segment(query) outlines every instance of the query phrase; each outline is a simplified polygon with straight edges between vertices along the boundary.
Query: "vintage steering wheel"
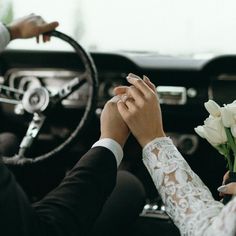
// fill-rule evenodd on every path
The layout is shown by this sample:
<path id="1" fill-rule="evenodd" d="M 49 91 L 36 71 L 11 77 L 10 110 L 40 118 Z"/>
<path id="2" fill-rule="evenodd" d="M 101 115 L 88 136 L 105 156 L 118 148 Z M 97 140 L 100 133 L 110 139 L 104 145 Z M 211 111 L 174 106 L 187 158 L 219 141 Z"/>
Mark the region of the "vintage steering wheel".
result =
<path id="1" fill-rule="evenodd" d="M 72 38 L 58 31 L 53 31 L 46 34 L 58 38 L 66 42 L 72 46 L 78 56 L 78 58 L 82 63 L 84 68 L 85 68 L 81 75 L 71 80 L 63 86 L 56 92 L 52 94 L 43 86 L 35 88 L 30 88 L 26 91 L 23 91 L 2 85 L 0 87 L 0 94 L 5 96 L 4 97 L 1 102 L 8 102 L 14 104 L 21 103 L 24 111 L 32 115 L 33 117 L 29 125 L 26 133 L 19 145 L 19 151 L 12 157 L 3 157 L 3 162 L 8 165 L 18 166 L 19 165 L 30 165 L 51 159 L 66 149 L 77 140 L 78 136 L 81 134 L 82 130 L 88 123 L 95 109 L 98 84 L 96 68 L 92 59 L 88 53 Z M 89 96 L 82 117 L 75 128 L 63 142 L 48 152 L 42 155 L 34 157 L 27 157 L 25 152 L 32 148 L 32 144 L 37 137 L 48 115 L 53 113 L 55 108 L 65 99 L 84 84 L 87 83 Z"/>

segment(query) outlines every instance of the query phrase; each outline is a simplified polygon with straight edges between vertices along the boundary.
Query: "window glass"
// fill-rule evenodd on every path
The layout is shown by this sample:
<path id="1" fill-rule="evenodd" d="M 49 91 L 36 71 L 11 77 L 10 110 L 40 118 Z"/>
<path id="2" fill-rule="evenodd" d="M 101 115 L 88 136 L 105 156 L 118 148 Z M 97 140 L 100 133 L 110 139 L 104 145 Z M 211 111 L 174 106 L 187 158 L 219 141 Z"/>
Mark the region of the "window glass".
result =
<path id="1" fill-rule="evenodd" d="M 59 0 L 0 0 L 0 13 L 2 20 L 8 21 L 13 18 L 17 18 L 30 13 L 35 13 L 44 17 L 47 21 L 56 20 L 60 22 L 59 30 L 73 37 L 89 50 L 96 51 L 120 51 L 147 52 L 158 53 L 168 55 L 205 56 L 236 53 L 236 0 L 230 0 L 152 0 Z M 8 46 L 12 48 L 46 48 L 61 49 L 58 45 L 39 46 L 32 45 L 26 40 L 17 40 Z"/>

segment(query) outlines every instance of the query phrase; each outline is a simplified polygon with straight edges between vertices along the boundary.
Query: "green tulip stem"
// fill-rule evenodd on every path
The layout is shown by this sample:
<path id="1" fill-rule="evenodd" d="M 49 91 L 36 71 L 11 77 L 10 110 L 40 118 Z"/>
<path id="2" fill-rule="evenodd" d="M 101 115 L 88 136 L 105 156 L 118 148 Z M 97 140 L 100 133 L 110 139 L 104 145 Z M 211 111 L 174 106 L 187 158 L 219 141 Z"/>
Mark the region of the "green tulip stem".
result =
<path id="1" fill-rule="evenodd" d="M 235 160 L 236 156 L 234 154 L 234 161 L 233 172 L 236 172 L 236 161 Z"/>
<path id="2" fill-rule="evenodd" d="M 227 160 L 229 169 L 229 171 L 233 171 L 234 166 L 233 168 L 231 160 L 230 157 L 230 155 L 226 155 L 228 156 L 225 156 Z M 235 167 L 235 163 L 234 161 L 234 165 Z"/>
<path id="3" fill-rule="evenodd" d="M 232 170 L 233 172 L 233 167 L 231 158 L 230 157 L 230 147 L 228 143 L 224 144 L 222 144 L 214 147 L 219 151 L 219 153 L 223 155 L 227 162 L 227 166 L 231 172 Z"/>
<path id="4" fill-rule="evenodd" d="M 234 156 L 233 171 L 236 172 L 236 163 L 235 159 L 236 155 L 236 145 L 234 140 L 234 136 L 233 138 L 230 128 L 225 128 L 225 130 L 227 138 L 229 145 L 231 148 L 233 152 Z M 229 156 L 228 158 L 230 158 Z"/>

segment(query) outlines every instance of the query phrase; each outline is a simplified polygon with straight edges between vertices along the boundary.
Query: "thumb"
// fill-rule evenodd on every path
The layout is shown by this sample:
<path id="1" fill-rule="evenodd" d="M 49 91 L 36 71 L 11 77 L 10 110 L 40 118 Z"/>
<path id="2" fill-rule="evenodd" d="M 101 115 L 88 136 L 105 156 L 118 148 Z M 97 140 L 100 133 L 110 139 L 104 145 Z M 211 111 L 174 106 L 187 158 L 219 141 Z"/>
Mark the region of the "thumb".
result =
<path id="1" fill-rule="evenodd" d="M 115 88 L 114 88 L 113 92 L 114 90 L 114 94 L 119 95 L 126 93 L 128 88 L 130 87 L 127 86 L 119 86 Z"/>
<path id="2" fill-rule="evenodd" d="M 236 183 L 228 183 L 230 184 L 220 186 L 217 190 L 222 193 L 225 194 L 232 194 L 232 195 L 236 194 Z"/>

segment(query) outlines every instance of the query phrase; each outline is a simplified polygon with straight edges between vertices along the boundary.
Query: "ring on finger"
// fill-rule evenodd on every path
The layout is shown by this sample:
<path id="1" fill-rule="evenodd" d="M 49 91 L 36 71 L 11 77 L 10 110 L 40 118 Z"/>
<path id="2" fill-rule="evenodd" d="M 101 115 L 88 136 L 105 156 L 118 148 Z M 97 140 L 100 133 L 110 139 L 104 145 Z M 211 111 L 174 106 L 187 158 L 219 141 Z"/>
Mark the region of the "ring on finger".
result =
<path id="1" fill-rule="evenodd" d="M 126 102 L 129 98 L 126 94 L 122 96 L 121 99 L 123 102 L 123 103 L 127 103 Z"/>

